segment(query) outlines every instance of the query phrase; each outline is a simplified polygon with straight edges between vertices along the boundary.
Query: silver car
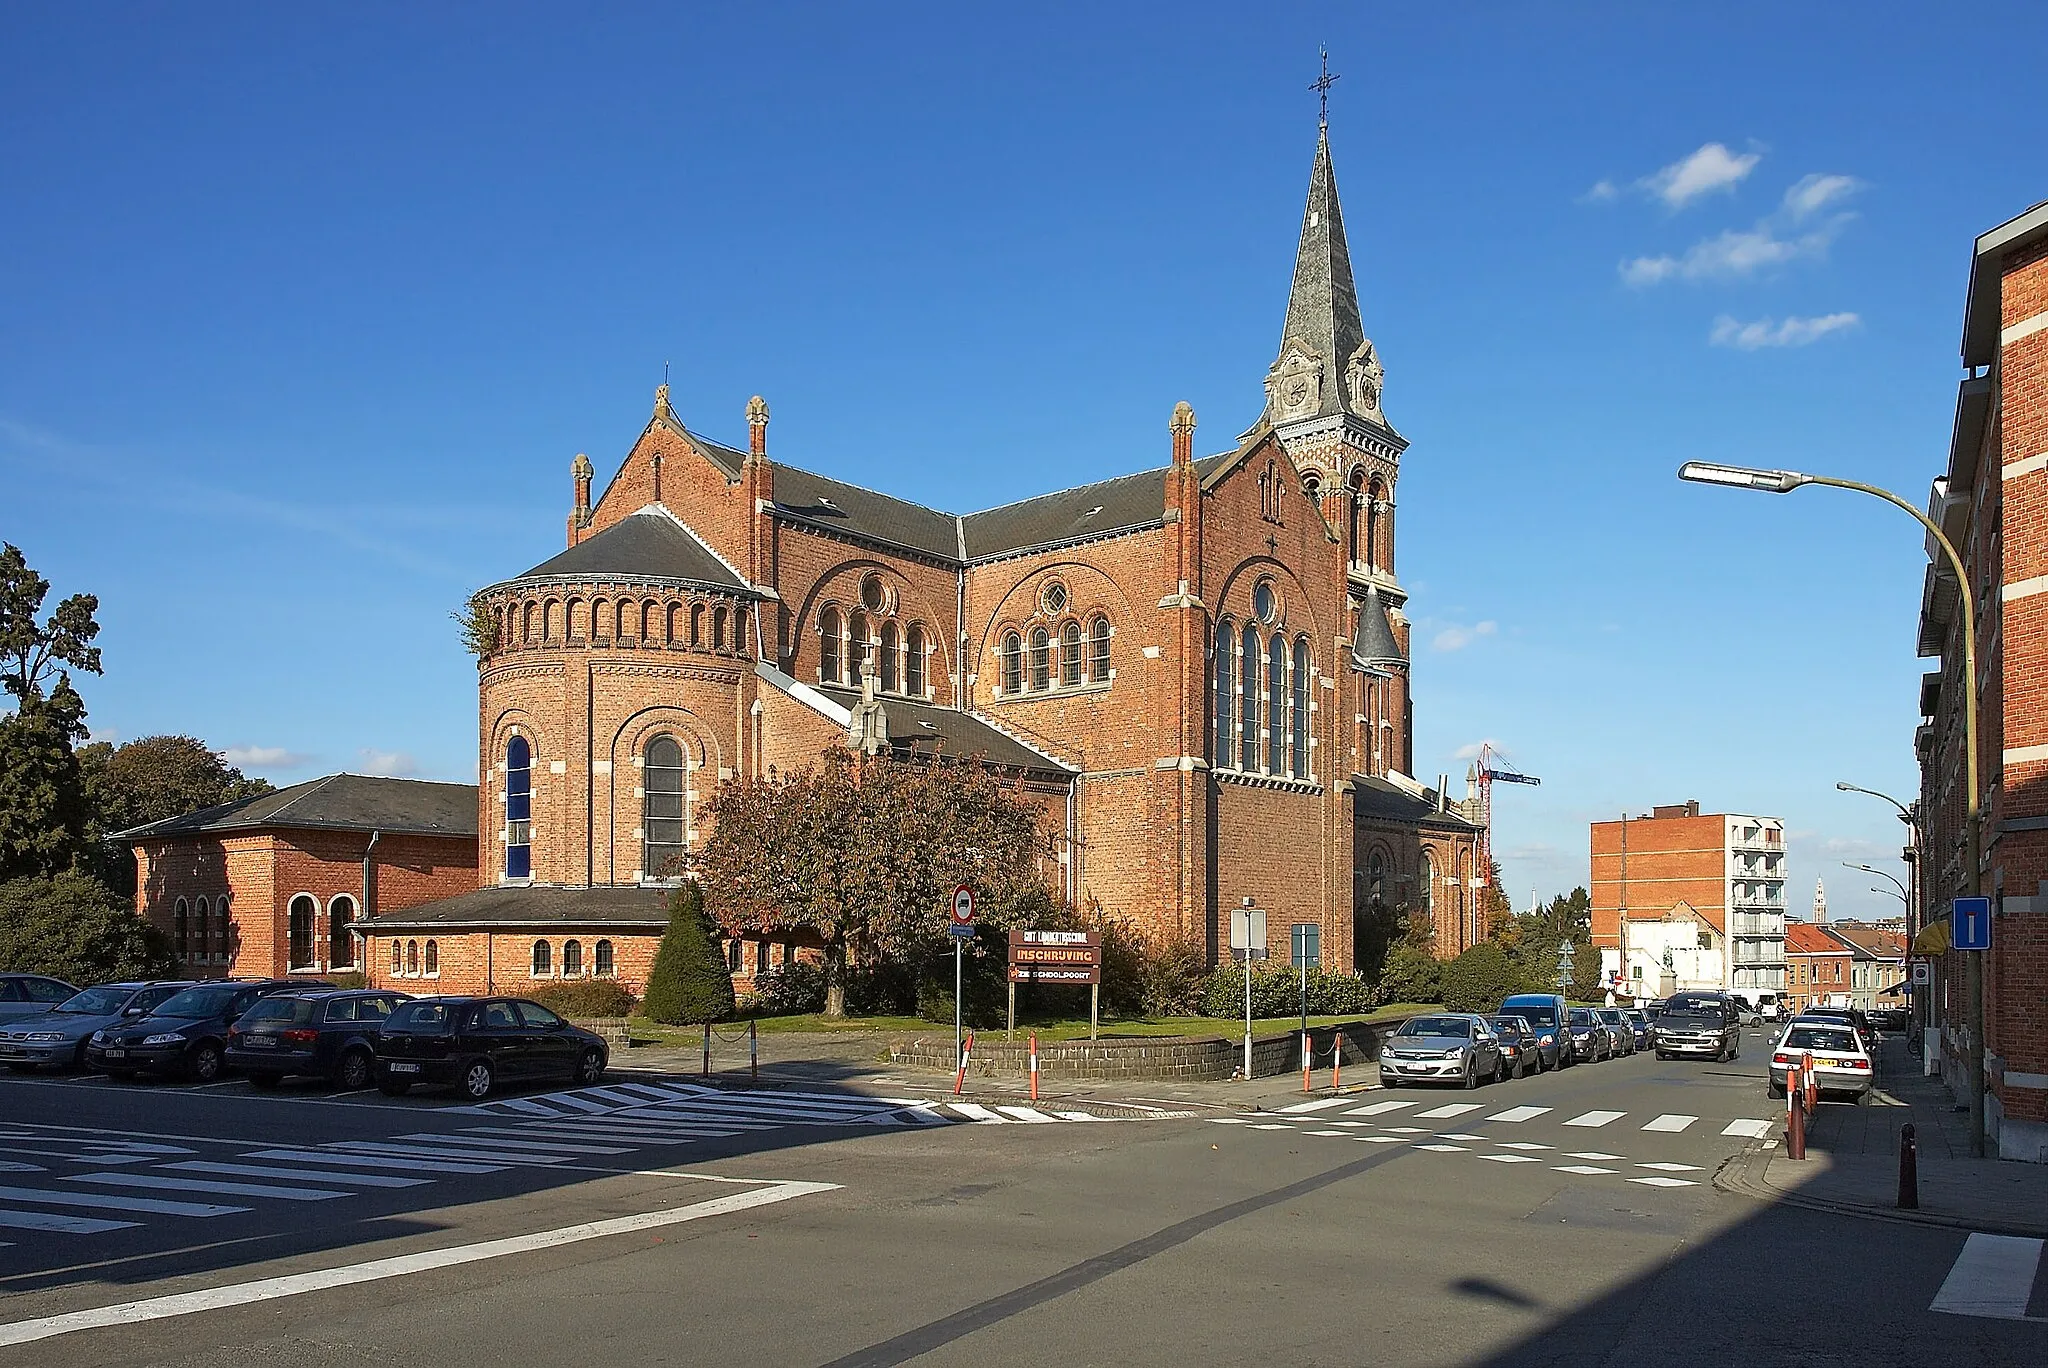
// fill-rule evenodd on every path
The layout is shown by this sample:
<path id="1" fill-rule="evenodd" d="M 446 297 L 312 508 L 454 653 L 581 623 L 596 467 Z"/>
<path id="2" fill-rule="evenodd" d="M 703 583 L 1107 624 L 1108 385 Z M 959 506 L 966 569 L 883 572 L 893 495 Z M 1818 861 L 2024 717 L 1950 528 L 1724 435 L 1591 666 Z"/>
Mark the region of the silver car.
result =
<path id="1" fill-rule="evenodd" d="M 23 1018 L 0 1028 L 0 1062 L 20 1073 L 42 1067 L 83 1068 L 86 1046 L 95 1031 L 141 1020 L 156 1006 L 192 984 L 183 980 L 102 984 L 82 990 L 38 1016 Z"/>
<path id="2" fill-rule="evenodd" d="M 1381 1083 L 1390 1088 L 1412 1082 L 1454 1083 L 1468 1089 L 1504 1077 L 1508 1066 L 1497 1035 L 1484 1016 L 1465 1013 L 1446 1013 L 1412 1018 L 1402 1024 L 1383 1044 L 1379 1059 Z"/>

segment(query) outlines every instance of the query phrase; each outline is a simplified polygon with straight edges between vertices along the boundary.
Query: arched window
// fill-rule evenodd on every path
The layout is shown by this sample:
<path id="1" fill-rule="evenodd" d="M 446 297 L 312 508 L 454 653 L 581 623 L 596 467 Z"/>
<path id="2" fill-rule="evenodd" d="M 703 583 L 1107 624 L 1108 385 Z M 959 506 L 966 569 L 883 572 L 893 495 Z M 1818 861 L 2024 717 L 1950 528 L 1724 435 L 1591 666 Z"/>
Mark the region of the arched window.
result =
<path id="1" fill-rule="evenodd" d="M 577 597 L 571 597 L 565 603 L 565 638 L 572 640 L 580 639 L 587 636 L 586 607 L 584 601 Z"/>
<path id="2" fill-rule="evenodd" d="M 426 975 L 430 977 L 439 976 L 438 948 L 435 940 L 430 939 L 425 942 L 424 957 L 424 970 Z"/>
<path id="3" fill-rule="evenodd" d="M 557 639 L 561 632 L 560 604 L 553 600 L 548 600 L 543 607 L 543 637 L 548 640 Z"/>
<path id="4" fill-rule="evenodd" d="M 1385 860 L 1381 852 L 1375 850 L 1370 856 L 1368 870 L 1368 898 L 1373 905 L 1383 904 L 1385 888 Z"/>
<path id="5" fill-rule="evenodd" d="M 689 612 L 689 644 L 694 648 L 701 648 L 705 643 L 705 606 L 702 602 L 692 603 Z"/>
<path id="6" fill-rule="evenodd" d="M 582 972 L 582 947 L 578 940 L 572 939 L 565 942 L 562 953 L 562 972 L 564 977 L 580 976 Z"/>
<path id="7" fill-rule="evenodd" d="M 403 974 L 403 951 L 401 942 L 395 939 L 391 942 L 390 953 L 390 973 L 395 977 Z"/>
<path id="8" fill-rule="evenodd" d="M 735 608 L 732 617 L 732 650 L 737 653 L 744 653 L 747 648 L 747 615 L 745 611 Z"/>
<path id="9" fill-rule="evenodd" d="M 723 651 L 727 648 L 728 609 L 722 604 L 713 610 L 712 646 L 714 650 Z"/>
<path id="10" fill-rule="evenodd" d="M 615 972 L 615 965 L 613 944 L 607 939 L 600 939 L 596 944 L 594 950 L 594 973 L 600 977 L 611 977 Z"/>
<path id="11" fill-rule="evenodd" d="M 1478 936 L 1476 900 L 1473 896 L 1472 857 L 1470 850 L 1465 850 L 1458 856 L 1459 880 L 1457 900 L 1462 922 L 1466 924 L 1467 944 L 1476 943 Z"/>
<path id="12" fill-rule="evenodd" d="M 1018 633 L 1011 631 L 1002 636 L 998 652 L 1000 665 L 1001 691 L 1006 696 L 1012 696 L 1022 691 L 1022 643 Z"/>
<path id="13" fill-rule="evenodd" d="M 206 897 L 198 897 L 194 902 L 190 926 L 193 956 L 204 961 L 209 955 L 210 903 Z"/>
<path id="14" fill-rule="evenodd" d="M 531 747 L 523 736 L 515 735 L 508 740 L 506 751 L 506 847 L 505 874 L 508 879 L 531 878 Z"/>
<path id="15" fill-rule="evenodd" d="M 408 976 L 417 977 L 420 972 L 420 953 L 418 941 L 411 940 L 407 942 L 406 959 L 406 972 Z"/>
<path id="16" fill-rule="evenodd" d="M 866 613 L 857 610 L 849 614 L 848 682 L 857 685 L 861 682 L 863 669 L 869 665 L 869 620 Z"/>
<path id="17" fill-rule="evenodd" d="M 663 734 L 650 740 L 645 751 L 643 774 L 643 879 L 672 879 L 680 874 L 682 861 L 686 853 L 685 756 L 680 744 L 672 737 Z"/>
<path id="18" fill-rule="evenodd" d="M 900 656 L 900 633 L 897 624 L 892 621 L 884 624 L 881 632 L 879 686 L 883 692 L 898 693 L 900 684 L 899 660 Z"/>
<path id="19" fill-rule="evenodd" d="M 726 941 L 725 950 L 728 966 L 732 970 L 737 971 L 742 968 L 742 942 L 737 939 Z"/>
<path id="20" fill-rule="evenodd" d="M 191 953 L 189 920 L 190 908 L 187 899 L 180 897 L 175 901 L 173 915 L 173 940 L 176 954 L 180 959 L 189 958 Z"/>
<path id="21" fill-rule="evenodd" d="M 1435 889 L 1436 877 L 1433 853 L 1425 849 L 1422 857 L 1421 870 L 1421 888 L 1422 906 L 1425 913 L 1434 915 L 1435 907 Z"/>
<path id="22" fill-rule="evenodd" d="M 1388 557 L 1387 529 L 1382 526 L 1387 500 L 1387 491 L 1383 483 L 1375 478 L 1368 493 L 1364 515 L 1366 519 L 1366 560 L 1373 568 L 1385 568 L 1381 562 Z"/>
<path id="23" fill-rule="evenodd" d="M 1287 711 L 1288 687 L 1287 677 L 1288 649 L 1283 638 L 1276 634 L 1271 640 L 1268 650 L 1266 675 L 1267 723 L 1266 773 L 1278 776 L 1286 772 L 1288 722 Z"/>
<path id="24" fill-rule="evenodd" d="M 355 920 L 356 904 L 354 899 L 346 895 L 338 895 L 330 901 L 328 909 L 328 968 L 333 969 L 351 969 L 355 966 L 354 937 L 350 924 Z"/>
<path id="25" fill-rule="evenodd" d="M 1361 522 L 1368 519 L 1368 511 L 1361 506 L 1366 500 L 1364 470 L 1353 471 L 1349 483 L 1350 492 L 1347 528 L 1347 553 L 1349 561 L 1357 563 L 1365 559 L 1361 554 Z M 1369 520 L 1365 536 L 1370 536 Z"/>
<path id="26" fill-rule="evenodd" d="M 550 943 L 541 939 L 533 943 L 531 954 L 530 977 L 549 977 L 552 971 L 552 955 Z"/>
<path id="27" fill-rule="evenodd" d="M 927 694 L 926 643 L 924 630 L 921 625 L 913 623 L 908 630 L 906 645 L 905 670 L 905 691 L 912 697 L 923 697 Z"/>
<path id="28" fill-rule="evenodd" d="M 290 901 L 288 909 L 288 966 L 292 969 L 305 969 L 315 967 L 316 927 L 319 906 L 311 895 L 299 894 Z"/>
<path id="29" fill-rule="evenodd" d="M 1080 622 L 1070 619 L 1061 626 L 1060 659 L 1060 673 L 1062 685 L 1070 687 L 1077 686 L 1082 682 L 1083 670 L 1083 636 Z"/>
<path id="30" fill-rule="evenodd" d="M 665 635 L 667 643 L 672 646 L 689 644 L 687 607 L 680 603 L 671 603 L 666 610 L 665 622 L 666 626 Z"/>
<path id="31" fill-rule="evenodd" d="M 837 607 L 826 607 L 819 615 L 819 672 L 821 683 L 839 683 L 842 677 L 841 646 L 842 617 Z"/>
<path id="32" fill-rule="evenodd" d="M 215 911 L 216 929 L 216 953 L 222 961 L 231 960 L 233 952 L 233 927 L 230 907 L 231 895 L 223 895 L 216 899 Z"/>
<path id="33" fill-rule="evenodd" d="M 1296 639 L 1293 651 L 1292 671 L 1290 775 L 1298 779 L 1310 778 L 1309 755 L 1309 739 L 1311 732 L 1311 705 L 1309 655 L 1308 643 L 1305 637 Z"/>
<path id="34" fill-rule="evenodd" d="M 1030 636 L 1029 687 L 1032 692 L 1044 691 L 1050 687 L 1051 677 L 1051 658 L 1050 633 L 1046 627 L 1039 626 L 1032 629 Z"/>
<path id="35" fill-rule="evenodd" d="M 538 624 L 538 613 L 536 604 L 530 601 L 524 604 L 522 638 L 525 643 L 532 644 L 536 639 Z"/>
<path id="36" fill-rule="evenodd" d="M 607 639 L 610 635 L 609 605 L 606 600 L 599 598 L 591 602 L 590 633 L 593 640 Z"/>
<path id="37" fill-rule="evenodd" d="M 1227 619 L 1219 622 L 1215 628 L 1213 646 L 1214 695 L 1213 700 L 1214 739 L 1211 763 L 1224 768 L 1232 767 L 1235 759 L 1233 666 L 1236 653 L 1236 635 L 1234 626 Z"/>
<path id="38" fill-rule="evenodd" d="M 1090 645 L 1090 657 L 1089 676 L 1092 682 L 1099 684 L 1107 683 L 1110 679 L 1110 655 L 1111 627 L 1107 617 L 1099 615 L 1093 619 L 1089 629 Z"/>
<path id="39" fill-rule="evenodd" d="M 1262 712 L 1260 691 L 1262 648 L 1256 627 L 1248 623 L 1242 631 L 1240 665 L 1241 702 L 1239 768 L 1247 772 L 1256 772 L 1260 763 L 1259 731 Z"/>

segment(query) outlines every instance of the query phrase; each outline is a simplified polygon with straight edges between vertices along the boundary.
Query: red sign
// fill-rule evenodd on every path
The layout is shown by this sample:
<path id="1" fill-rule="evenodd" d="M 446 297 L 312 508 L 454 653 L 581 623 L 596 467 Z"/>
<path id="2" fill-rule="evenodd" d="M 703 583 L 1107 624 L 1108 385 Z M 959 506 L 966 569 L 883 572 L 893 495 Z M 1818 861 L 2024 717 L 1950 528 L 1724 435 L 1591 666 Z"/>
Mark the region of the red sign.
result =
<path id="1" fill-rule="evenodd" d="M 950 912 L 952 920 L 959 925 L 971 925 L 975 919 L 972 891 L 969 886 L 962 884 L 955 889 L 950 904 Z"/>

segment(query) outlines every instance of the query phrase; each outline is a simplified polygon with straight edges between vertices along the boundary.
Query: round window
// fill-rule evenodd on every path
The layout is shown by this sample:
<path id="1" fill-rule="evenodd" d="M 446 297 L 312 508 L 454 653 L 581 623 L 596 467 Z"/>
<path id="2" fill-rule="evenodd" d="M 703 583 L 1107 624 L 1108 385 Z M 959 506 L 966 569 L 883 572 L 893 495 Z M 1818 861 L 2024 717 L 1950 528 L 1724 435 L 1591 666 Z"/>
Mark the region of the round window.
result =
<path id="1" fill-rule="evenodd" d="M 861 580 L 859 588 L 860 601 L 870 612 L 880 612 L 885 609 L 887 600 L 885 589 L 880 577 L 870 573 Z"/>
<path id="2" fill-rule="evenodd" d="M 1276 593 L 1271 580 L 1261 580 L 1255 586 L 1253 592 L 1253 608 L 1255 616 L 1262 622 L 1271 624 L 1276 620 L 1278 606 Z"/>
<path id="3" fill-rule="evenodd" d="M 1068 605 L 1069 600 L 1068 593 L 1063 583 L 1056 580 L 1047 583 L 1041 591 L 1041 606 L 1047 614 L 1056 615 L 1064 611 Z"/>

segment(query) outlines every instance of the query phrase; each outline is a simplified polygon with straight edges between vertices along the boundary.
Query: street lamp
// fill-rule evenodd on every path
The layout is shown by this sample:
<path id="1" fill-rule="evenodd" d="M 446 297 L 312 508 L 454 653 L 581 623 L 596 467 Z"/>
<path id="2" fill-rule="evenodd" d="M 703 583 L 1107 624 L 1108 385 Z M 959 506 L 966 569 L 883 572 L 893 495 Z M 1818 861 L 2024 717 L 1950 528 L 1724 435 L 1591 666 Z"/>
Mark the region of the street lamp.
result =
<path id="1" fill-rule="evenodd" d="M 1921 906 L 1926 885 L 1921 866 L 1923 833 L 1919 819 L 1919 802 L 1904 803 L 1888 794 L 1844 781 L 1837 781 L 1836 787 L 1839 791 L 1860 793 L 1877 798 L 1892 805 L 1909 831 L 1909 844 L 1901 854 L 1908 867 L 1907 896 L 1905 903 L 1905 942 L 1909 948 L 1925 920 L 1925 909 Z M 1913 1015 L 1920 1028 L 1933 1023 L 1931 994 L 1914 994 Z"/>
<path id="2" fill-rule="evenodd" d="M 1957 550 L 1938 525 L 1921 510 L 1894 492 L 1865 483 L 1786 470 L 1758 469 L 1704 462 L 1685 462 L 1678 470 L 1680 480 L 1783 494 L 1808 484 L 1846 489 L 1885 500 L 1916 519 L 1942 551 L 1956 579 L 1963 620 L 1966 798 L 1965 829 L 1965 886 L 1971 895 L 1980 893 L 1979 854 L 1981 814 L 1978 743 L 1977 628 L 1969 575 Z M 1983 964 L 1981 952 L 1968 952 L 1965 959 L 1968 1029 L 1970 1149 L 1973 1157 L 1985 1157 Z"/>
<path id="3" fill-rule="evenodd" d="M 1910 905 L 1909 892 L 1905 884 L 1889 873 L 1870 865 L 1844 861 L 1843 866 L 1876 875 L 1886 879 L 1897 886 L 1897 895 Z"/>

